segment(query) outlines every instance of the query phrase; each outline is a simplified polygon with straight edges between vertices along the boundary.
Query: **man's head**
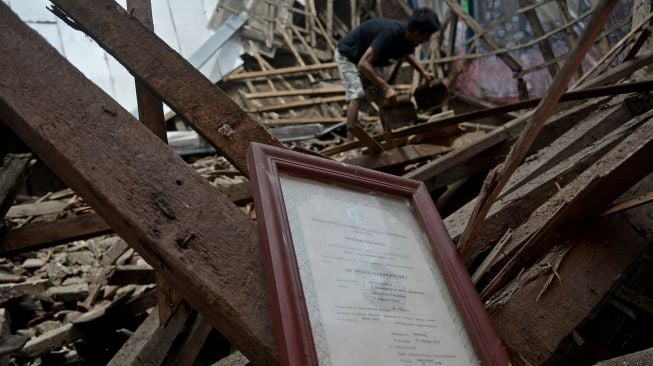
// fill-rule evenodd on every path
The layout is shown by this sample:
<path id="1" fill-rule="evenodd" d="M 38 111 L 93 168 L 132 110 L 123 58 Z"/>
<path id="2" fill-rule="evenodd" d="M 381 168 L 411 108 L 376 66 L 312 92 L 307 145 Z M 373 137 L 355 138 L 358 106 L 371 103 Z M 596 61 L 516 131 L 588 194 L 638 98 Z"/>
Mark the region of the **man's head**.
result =
<path id="1" fill-rule="evenodd" d="M 422 7 L 415 10 L 408 21 L 407 30 L 407 38 L 417 44 L 427 42 L 431 35 L 439 30 L 440 24 L 437 16 L 434 11 L 426 7 Z"/>

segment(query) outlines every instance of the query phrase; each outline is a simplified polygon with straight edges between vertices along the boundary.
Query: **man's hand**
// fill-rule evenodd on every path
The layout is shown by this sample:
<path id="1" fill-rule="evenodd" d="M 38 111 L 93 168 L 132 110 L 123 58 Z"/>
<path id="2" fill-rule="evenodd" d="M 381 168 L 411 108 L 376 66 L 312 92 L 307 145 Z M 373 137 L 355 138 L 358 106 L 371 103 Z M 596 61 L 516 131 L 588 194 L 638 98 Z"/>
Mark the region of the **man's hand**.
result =
<path id="1" fill-rule="evenodd" d="M 390 105 L 394 105 L 397 101 L 397 93 L 395 89 L 391 86 L 387 85 L 389 86 L 384 90 L 384 103 Z"/>
<path id="2" fill-rule="evenodd" d="M 429 86 L 433 85 L 433 84 L 436 79 L 435 80 L 435 75 L 431 72 L 427 71 L 426 70 L 422 76 L 426 81 Z"/>

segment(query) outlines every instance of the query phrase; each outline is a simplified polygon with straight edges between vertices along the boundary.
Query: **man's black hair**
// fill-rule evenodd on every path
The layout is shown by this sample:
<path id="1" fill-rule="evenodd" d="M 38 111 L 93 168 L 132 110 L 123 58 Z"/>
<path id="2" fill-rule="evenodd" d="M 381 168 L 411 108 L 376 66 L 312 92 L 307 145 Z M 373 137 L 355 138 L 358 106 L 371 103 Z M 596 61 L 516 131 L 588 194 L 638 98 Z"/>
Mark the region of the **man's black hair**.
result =
<path id="1" fill-rule="evenodd" d="M 429 8 L 423 7 L 415 10 L 412 15 L 408 21 L 408 31 L 415 31 L 421 33 L 431 34 L 437 32 L 440 27 L 440 23 L 438 18 L 435 12 Z"/>

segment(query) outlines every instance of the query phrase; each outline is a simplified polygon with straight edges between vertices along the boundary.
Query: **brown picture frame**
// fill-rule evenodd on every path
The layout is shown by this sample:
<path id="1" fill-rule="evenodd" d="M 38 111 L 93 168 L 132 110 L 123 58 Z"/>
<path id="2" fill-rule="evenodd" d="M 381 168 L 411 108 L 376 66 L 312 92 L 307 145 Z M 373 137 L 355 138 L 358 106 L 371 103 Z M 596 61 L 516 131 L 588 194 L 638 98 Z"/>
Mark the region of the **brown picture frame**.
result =
<path id="1" fill-rule="evenodd" d="M 287 174 L 321 182 L 326 182 L 409 199 L 415 211 L 419 224 L 428 239 L 436 263 L 444 278 L 477 356 L 482 365 L 509 365 L 509 359 L 495 331 L 465 267 L 424 184 L 420 182 L 293 151 L 256 143 L 251 143 L 248 153 L 250 180 L 259 228 L 263 259 L 267 277 L 270 301 L 280 365 L 305 366 L 319 365 L 310 322 L 292 241 L 291 231 L 285 207 L 280 178 L 280 174 Z"/>

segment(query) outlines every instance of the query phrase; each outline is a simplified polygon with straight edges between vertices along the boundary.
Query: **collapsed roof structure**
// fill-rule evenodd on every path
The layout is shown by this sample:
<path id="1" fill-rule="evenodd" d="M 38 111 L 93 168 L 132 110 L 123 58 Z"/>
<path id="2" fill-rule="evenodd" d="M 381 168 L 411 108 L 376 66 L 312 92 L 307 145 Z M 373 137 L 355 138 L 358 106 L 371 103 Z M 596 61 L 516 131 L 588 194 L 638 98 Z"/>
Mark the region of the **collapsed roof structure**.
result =
<path id="1" fill-rule="evenodd" d="M 426 185 L 514 364 L 591 364 L 617 356 L 641 358 L 652 348 L 653 290 L 650 285 L 653 206 L 653 130 L 650 69 L 653 53 L 649 40 L 652 9 L 647 1 L 564 1 L 433 2 L 312 0 L 298 1 L 199 2 L 210 28 L 194 46 L 169 45 L 156 35 L 157 19 L 149 1 L 52 0 L 48 23 L 26 22 L 14 13 L 24 2 L 1 2 L 0 111 L 4 164 L 0 173 L 0 210 L 5 222 L 0 237 L 3 348 L 0 361 L 21 364 L 171 364 L 266 365 L 278 362 L 248 178 L 246 152 L 251 141 L 282 147 L 418 180 Z M 420 85 L 419 76 L 401 65 L 385 71 L 402 95 L 402 103 L 391 107 L 369 104 L 361 115 L 355 141 L 346 141 L 343 90 L 331 57 L 338 39 L 366 19 L 379 16 L 405 20 L 418 5 L 432 6 L 441 15 L 442 29 L 415 55 L 448 84 L 448 93 L 431 95 L 422 103 L 410 93 Z M 119 84 L 103 85 L 71 64 L 69 54 L 52 46 L 34 24 L 69 28 L 70 33 L 90 37 L 134 77 L 126 79 L 137 95 L 131 102 L 105 90 L 125 90 Z"/>

